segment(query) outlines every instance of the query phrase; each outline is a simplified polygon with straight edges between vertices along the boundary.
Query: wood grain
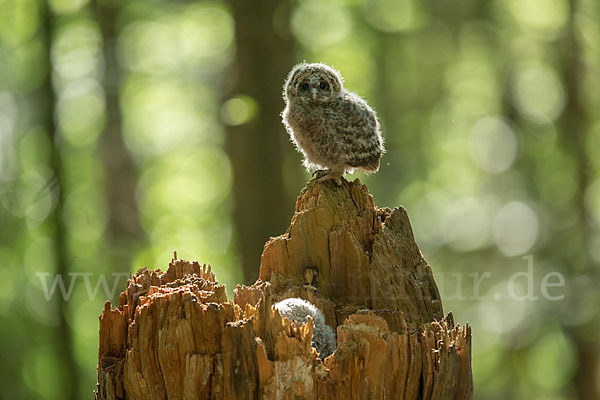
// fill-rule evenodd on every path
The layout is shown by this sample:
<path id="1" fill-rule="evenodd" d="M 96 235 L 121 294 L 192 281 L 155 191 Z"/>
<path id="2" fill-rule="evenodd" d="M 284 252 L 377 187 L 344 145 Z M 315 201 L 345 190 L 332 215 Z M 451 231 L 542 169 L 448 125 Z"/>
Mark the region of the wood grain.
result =
<path id="1" fill-rule="evenodd" d="M 100 339 L 96 399 L 470 399 L 473 391 L 471 368 L 471 329 L 454 324 L 452 313 L 443 318 L 442 304 L 431 270 L 415 243 L 407 213 L 403 208 L 376 208 L 367 188 L 356 181 L 337 186 L 332 182 L 317 185 L 312 180 L 299 196 L 290 226 L 284 234 L 268 241 L 262 256 L 259 278 L 253 286 L 237 286 L 233 302 L 228 300 L 224 286 L 218 284 L 210 266 L 174 259 L 166 271 L 142 269 L 130 278 L 117 306 L 113 308 L 107 302 L 100 318 Z M 337 329 L 338 347 L 334 354 L 322 361 L 311 346 L 313 322 L 302 325 L 281 318 L 272 304 L 287 297 L 302 297 L 322 309 L 328 324 Z"/>

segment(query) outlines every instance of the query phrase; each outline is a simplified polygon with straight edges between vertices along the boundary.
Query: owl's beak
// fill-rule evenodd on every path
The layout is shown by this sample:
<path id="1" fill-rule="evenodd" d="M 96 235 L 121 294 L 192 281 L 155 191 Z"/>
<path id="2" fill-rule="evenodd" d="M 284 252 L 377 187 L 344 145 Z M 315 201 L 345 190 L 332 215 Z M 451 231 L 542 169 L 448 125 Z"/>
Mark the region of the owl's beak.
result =
<path id="1" fill-rule="evenodd" d="M 317 89 L 317 88 L 313 88 L 311 89 L 312 97 L 313 101 L 316 101 L 317 97 L 318 90 Z"/>

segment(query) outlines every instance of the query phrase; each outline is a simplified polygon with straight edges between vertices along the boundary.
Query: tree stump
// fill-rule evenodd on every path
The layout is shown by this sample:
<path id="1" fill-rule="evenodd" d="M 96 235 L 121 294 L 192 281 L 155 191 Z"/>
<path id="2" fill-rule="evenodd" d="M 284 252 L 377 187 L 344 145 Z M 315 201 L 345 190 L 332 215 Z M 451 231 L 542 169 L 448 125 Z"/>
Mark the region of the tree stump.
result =
<path id="1" fill-rule="evenodd" d="M 471 399 L 473 390 L 471 367 L 471 329 L 454 324 L 452 314 L 443 317 L 442 303 L 430 268 L 415 243 L 406 211 L 401 207 L 393 209 L 375 207 L 367 188 L 356 180 L 338 186 L 331 182 L 320 184 L 312 180 L 298 197 L 294 216 L 286 233 L 267 242 L 263 252 L 258 280 L 251 286 L 237 286 L 233 302 L 228 300 L 224 286 L 218 284 L 210 266 L 174 259 L 166 272 L 141 269 L 130 279 L 115 309 L 107 302 L 100 318 L 100 333 L 97 399 L 451 399 Z M 337 350 L 322 361 L 311 344 L 313 322 L 299 325 L 282 318 L 272 305 L 287 297 L 300 297 L 313 303 L 325 314 L 327 324 L 337 330 Z"/>

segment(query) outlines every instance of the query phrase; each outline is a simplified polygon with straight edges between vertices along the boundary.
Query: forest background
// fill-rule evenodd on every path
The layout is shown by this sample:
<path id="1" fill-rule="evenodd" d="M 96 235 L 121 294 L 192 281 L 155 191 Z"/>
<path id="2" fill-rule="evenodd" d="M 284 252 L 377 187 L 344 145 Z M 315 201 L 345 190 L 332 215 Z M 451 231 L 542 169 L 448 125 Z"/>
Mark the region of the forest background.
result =
<path id="1" fill-rule="evenodd" d="M 262 249 L 268 238 L 284 232 L 293 213 L 295 198 L 309 178 L 280 121 L 282 82 L 293 65 L 304 60 L 329 63 L 342 72 L 347 87 L 363 96 L 379 113 L 387 148 L 378 174 L 347 176 L 367 184 L 378 206 L 406 206 L 418 242 L 440 288 L 445 310 L 473 326 L 473 368 L 476 399 L 599 399 L 600 232 L 600 3 L 596 0 L 298 0 L 294 1 L 142 0 L 0 0 L 0 302 L 0 397 L 7 399 L 90 399 L 95 388 L 99 315 L 106 300 L 117 301 L 129 272 L 145 266 L 165 269 L 173 254 L 209 263 L 231 294 L 235 284 L 255 281 Z"/>

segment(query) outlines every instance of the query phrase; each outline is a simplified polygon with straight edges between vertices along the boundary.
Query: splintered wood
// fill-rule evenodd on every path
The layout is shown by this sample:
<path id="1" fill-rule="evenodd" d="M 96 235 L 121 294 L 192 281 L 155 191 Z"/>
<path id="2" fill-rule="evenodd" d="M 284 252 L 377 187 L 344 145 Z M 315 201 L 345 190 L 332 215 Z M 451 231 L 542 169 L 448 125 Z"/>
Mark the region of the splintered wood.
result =
<path id="1" fill-rule="evenodd" d="M 294 217 L 286 233 L 269 241 L 263 251 L 259 279 L 253 286 L 237 286 L 233 302 L 228 300 L 224 286 L 218 284 L 210 267 L 182 260 L 172 260 L 167 271 L 142 269 L 131 277 L 115 309 L 107 302 L 100 318 L 100 332 L 97 399 L 471 399 L 473 390 L 471 368 L 471 329 L 454 324 L 452 313 L 443 318 L 442 303 L 430 269 L 415 243 L 406 211 L 402 208 L 390 209 L 375 207 L 366 187 L 357 181 L 337 187 L 334 183 L 316 184 L 312 180 L 298 198 Z M 272 304 L 288 297 L 300 297 L 313 303 L 322 310 L 329 325 L 337 329 L 337 350 L 325 360 L 320 359 L 311 344 L 313 321 L 301 325 L 282 319 Z"/>

